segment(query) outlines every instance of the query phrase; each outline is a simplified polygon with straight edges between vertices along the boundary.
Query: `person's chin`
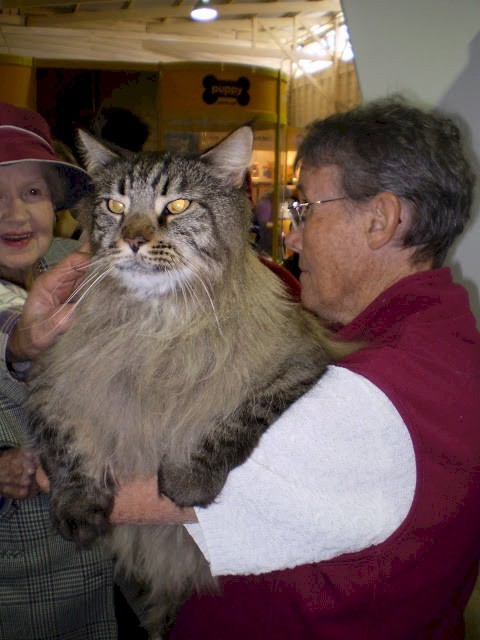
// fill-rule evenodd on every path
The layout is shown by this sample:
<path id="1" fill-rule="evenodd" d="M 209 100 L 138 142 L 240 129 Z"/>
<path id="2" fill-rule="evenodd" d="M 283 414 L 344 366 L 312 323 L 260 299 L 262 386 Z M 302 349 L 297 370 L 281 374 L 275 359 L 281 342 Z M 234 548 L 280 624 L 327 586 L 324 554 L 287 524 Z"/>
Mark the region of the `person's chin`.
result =
<path id="1" fill-rule="evenodd" d="M 28 257 L 18 257 L 14 260 L 7 260 L 3 261 L 3 265 L 9 269 L 16 270 L 23 272 L 28 271 L 33 265 L 35 261 L 33 261 Z"/>
<path id="2" fill-rule="evenodd" d="M 23 270 L 26 270 L 30 268 L 45 254 L 38 250 L 38 248 L 33 246 L 29 246 L 22 251 L 18 251 L 16 254 L 8 256 L 4 262 L 8 262 L 10 267 Z"/>

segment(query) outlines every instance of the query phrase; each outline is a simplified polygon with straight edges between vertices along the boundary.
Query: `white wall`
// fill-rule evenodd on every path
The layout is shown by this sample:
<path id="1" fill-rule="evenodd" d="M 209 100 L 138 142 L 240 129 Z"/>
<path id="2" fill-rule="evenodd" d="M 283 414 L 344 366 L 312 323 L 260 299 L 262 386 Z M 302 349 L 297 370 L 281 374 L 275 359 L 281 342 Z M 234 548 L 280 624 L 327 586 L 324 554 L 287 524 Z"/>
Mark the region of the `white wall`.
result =
<path id="1" fill-rule="evenodd" d="M 471 159 L 479 176 L 471 224 L 451 252 L 449 263 L 453 268 L 457 280 L 462 281 L 469 291 L 473 309 L 480 322 L 480 63 L 480 0 L 374 0 L 341 0 L 355 55 L 358 78 L 364 101 L 398 91 L 423 106 L 434 106 L 455 115 L 462 121 Z"/>

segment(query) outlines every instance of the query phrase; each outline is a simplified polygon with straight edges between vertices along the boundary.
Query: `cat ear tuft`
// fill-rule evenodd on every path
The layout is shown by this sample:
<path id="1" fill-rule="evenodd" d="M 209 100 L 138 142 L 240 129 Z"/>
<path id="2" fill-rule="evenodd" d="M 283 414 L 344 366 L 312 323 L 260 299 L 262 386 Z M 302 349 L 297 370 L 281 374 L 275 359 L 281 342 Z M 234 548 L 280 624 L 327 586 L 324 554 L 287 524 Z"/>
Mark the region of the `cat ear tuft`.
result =
<path id="1" fill-rule="evenodd" d="M 107 165 L 120 155 L 106 146 L 99 140 L 86 131 L 78 129 L 77 134 L 77 145 L 85 164 L 86 168 L 89 173 L 93 173 Z"/>
<path id="2" fill-rule="evenodd" d="M 251 126 L 242 126 L 230 134 L 214 147 L 201 155 L 201 158 L 216 168 L 233 186 L 240 187 L 243 185 L 246 171 L 250 163 L 253 145 L 253 132 Z"/>

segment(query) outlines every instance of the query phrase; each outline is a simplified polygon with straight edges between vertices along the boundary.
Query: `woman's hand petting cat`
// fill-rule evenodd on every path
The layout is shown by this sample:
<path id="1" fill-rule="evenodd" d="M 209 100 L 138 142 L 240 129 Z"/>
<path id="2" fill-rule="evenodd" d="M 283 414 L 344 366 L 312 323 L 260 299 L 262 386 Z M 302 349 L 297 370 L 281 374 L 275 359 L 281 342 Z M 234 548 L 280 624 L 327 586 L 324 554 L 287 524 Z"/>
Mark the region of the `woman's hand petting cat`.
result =
<path id="1" fill-rule="evenodd" d="M 74 303 L 66 302 L 82 282 L 90 257 L 88 245 L 84 245 L 76 252 L 69 255 L 52 269 L 38 277 L 34 282 L 23 309 L 22 315 L 9 337 L 7 348 L 7 361 L 12 362 L 19 362 L 32 360 L 54 342 L 55 338 L 66 330 L 73 320 L 73 313 Z"/>
<path id="2" fill-rule="evenodd" d="M 194 509 L 178 507 L 164 495 L 159 496 L 156 475 L 149 478 L 137 478 L 128 484 L 121 487 L 116 494 L 113 509 L 109 519 L 113 524 L 182 524 L 198 522 Z M 42 468 L 38 467 L 36 475 L 37 483 L 43 491 L 48 492 L 50 487 L 49 481 Z"/>
<path id="3" fill-rule="evenodd" d="M 0 495 L 5 497 L 19 500 L 33 497 L 37 495 L 40 489 L 36 481 L 35 475 L 38 465 L 38 459 L 32 449 L 28 448 L 10 448 L 0 451 Z"/>

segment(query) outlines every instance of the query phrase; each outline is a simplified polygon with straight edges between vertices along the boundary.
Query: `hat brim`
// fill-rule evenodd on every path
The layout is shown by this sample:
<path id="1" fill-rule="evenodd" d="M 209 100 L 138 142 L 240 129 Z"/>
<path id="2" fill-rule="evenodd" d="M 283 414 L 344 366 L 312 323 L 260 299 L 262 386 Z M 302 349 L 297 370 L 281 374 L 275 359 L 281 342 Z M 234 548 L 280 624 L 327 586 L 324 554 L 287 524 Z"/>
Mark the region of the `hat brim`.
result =
<path id="1" fill-rule="evenodd" d="M 47 159 L 29 158 L 24 158 L 15 160 L 8 160 L 0 163 L 0 167 L 10 165 L 14 165 L 26 162 L 33 162 L 56 169 L 63 184 L 63 192 L 53 203 L 56 211 L 64 209 L 68 209 L 73 206 L 84 196 L 91 191 L 93 184 L 89 174 L 81 168 L 69 163 Z"/>

